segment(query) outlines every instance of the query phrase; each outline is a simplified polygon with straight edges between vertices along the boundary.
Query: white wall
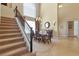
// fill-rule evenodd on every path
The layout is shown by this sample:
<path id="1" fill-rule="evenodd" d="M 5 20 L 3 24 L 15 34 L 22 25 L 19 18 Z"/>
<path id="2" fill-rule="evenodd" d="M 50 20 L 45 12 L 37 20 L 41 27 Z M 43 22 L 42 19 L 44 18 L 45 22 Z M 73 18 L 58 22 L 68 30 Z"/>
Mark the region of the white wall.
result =
<path id="1" fill-rule="evenodd" d="M 79 21 L 78 20 L 74 20 L 74 36 L 78 36 L 79 32 Z"/>

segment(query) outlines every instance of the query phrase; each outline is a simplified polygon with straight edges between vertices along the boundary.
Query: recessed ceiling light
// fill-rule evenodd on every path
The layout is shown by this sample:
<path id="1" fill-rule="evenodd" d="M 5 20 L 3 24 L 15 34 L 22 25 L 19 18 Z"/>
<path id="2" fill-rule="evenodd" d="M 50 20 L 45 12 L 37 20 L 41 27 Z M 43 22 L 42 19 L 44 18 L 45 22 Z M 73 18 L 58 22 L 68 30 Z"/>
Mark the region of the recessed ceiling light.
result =
<path id="1" fill-rule="evenodd" d="M 61 8 L 64 6 L 60 5 L 57 7 Z"/>

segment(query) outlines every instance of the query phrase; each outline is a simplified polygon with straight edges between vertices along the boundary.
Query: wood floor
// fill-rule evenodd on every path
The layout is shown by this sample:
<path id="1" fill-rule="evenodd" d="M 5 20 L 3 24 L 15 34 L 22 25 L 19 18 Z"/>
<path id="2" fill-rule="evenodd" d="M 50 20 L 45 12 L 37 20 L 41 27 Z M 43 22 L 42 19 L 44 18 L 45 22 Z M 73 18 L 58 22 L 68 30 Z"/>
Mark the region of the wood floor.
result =
<path id="1" fill-rule="evenodd" d="M 76 37 L 61 37 L 57 39 L 52 39 L 52 43 L 51 44 L 44 44 L 43 43 L 41 44 L 41 43 L 36 43 L 36 45 L 35 46 L 37 45 L 37 47 L 35 47 L 37 52 L 36 54 L 37 56 L 79 56 L 79 38 L 76 38 Z M 41 50 L 39 50 L 41 48 Z M 40 46 L 38 47 L 38 46 Z M 36 42 L 36 41 L 35 41 Z M 34 44 L 35 44 L 35 43 Z"/>

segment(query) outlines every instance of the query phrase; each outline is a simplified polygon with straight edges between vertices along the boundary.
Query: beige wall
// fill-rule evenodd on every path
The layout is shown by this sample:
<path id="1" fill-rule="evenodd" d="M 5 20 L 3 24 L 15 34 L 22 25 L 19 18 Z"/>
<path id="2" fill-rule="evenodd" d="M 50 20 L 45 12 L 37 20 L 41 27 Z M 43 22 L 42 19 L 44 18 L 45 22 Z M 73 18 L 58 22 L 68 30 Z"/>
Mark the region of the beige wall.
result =
<path id="1" fill-rule="evenodd" d="M 0 9 L 1 7 L 1 16 L 6 17 L 14 18 L 14 10 L 17 5 L 18 9 L 23 16 L 23 4 L 19 3 L 12 3 L 14 4 L 8 3 L 8 6 L 1 5 Z"/>
<path id="2" fill-rule="evenodd" d="M 0 4 L 0 17 L 1 15 L 1 2 Z"/>
<path id="3" fill-rule="evenodd" d="M 79 21 L 79 3 L 74 3 L 76 4 L 72 3 L 68 3 L 70 4 L 66 3 L 61 4 L 63 5 L 63 7 L 58 9 L 58 13 L 59 11 L 58 15 L 59 19 L 58 17 L 59 23 L 59 31 L 61 36 L 66 36 L 67 34 L 67 21 L 75 21 L 73 20 L 78 19 Z"/>
<path id="4" fill-rule="evenodd" d="M 40 5 L 42 4 L 38 3 L 35 3 L 36 9 L 36 17 L 39 17 L 40 15 Z"/>
<path id="5" fill-rule="evenodd" d="M 42 30 L 46 29 L 44 25 L 45 23 L 45 22 L 49 21 L 50 23 L 50 28 L 48 29 L 52 29 L 54 31 L 54 35 L 57 35 L 58 34 L 58 30 L 57 17 L 57 3 L 44 3 L 42 4 L 41 5 L 40 15 L 42 18 L 41 23 L 40 28 L 41 26 L 41 30 Z M 54 22 L 56 22 L 55 26 L 54 27 Z"/>
<path id="6" fill-rule="evenodd" d="M 59 8 L 58 12 L 59 10 L 59 19 L 64 20 L 62 19 L 67 19 L 72 20 L 77 17 L 78 19 L 79 17 L 79 3 L 74 3 L 76 4 L 72 3 L 67 4 L 69 3 L 67 3 L 61 4 L 64 6 L 61 8 Z"/>
<path id="7" fill-rule="evenodd" d="M 14 3 L 13 2 L 12 7 L 14 10 L 17 5 L 18 9 L 23 16 L 23 3 Z"/>
<path id="8" fill-rule="evenodd" d="M 13 9 L 3 5 L 1 5 L 1 16 L 6 17 L 14 18 L 14 14 Z"/>

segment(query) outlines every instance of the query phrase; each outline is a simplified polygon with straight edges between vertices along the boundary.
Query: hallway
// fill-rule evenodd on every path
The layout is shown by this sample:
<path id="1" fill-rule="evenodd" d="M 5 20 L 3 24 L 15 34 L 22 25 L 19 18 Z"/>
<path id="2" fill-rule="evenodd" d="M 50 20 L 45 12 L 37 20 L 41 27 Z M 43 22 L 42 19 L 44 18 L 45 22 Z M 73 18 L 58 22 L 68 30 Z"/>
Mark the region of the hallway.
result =
<path id="1" fill-rule="evenodd" d="M 75 37 L 73 38 L 74 37 L 70 37 L 66 38 L 68 37 L 64 38 L 60 37 L 59 39 L 52 39 L 52 43 L 48 45 L 45 44 L 46 46 L 45 46 L 41 48 L 41 46 L 45 45 L 43 44 L 41 45 L 42 44 L 38 44 L 39 46 L 40 47 L 36 49 L 39 50 L 40 48 L 44 50 L 42 51 L 40 51 L 36 52 L 36 55 L 41 56 L 54 56 L 52 55 L 57 56 L 62 56 L 60 55 L 67 56 L 72 56 L 73 55 L 78 56 L 79 54 L 79 39 Z M 47 47 L 48 49 L 45 48 Z M 48 48 L 48 46 L 49 46 L 49 47 Z"/>

